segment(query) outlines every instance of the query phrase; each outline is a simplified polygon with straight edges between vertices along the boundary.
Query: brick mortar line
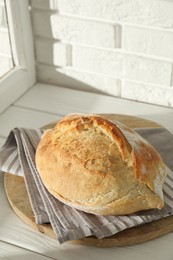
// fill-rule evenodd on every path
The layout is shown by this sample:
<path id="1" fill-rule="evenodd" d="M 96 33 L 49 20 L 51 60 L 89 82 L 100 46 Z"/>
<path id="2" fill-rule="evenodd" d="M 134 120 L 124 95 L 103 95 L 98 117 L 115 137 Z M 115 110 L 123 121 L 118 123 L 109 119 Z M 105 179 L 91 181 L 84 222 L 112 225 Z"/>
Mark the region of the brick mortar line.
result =
<path id="1" fill-rule="evenodd" d="M 122 26 L 118 24 L 114 26 L 114 34 L 115 48 L 117 49 L 121 49 L 122 47 Z"/>
<path id="2" fill-rule="evenodd" d="M 72 67 L 73 65 L 73 49 L 71 44 L 67 44 L 66 47 L 66 58 L 67 66 L 68 66 Z"/>
<path id="3" fill-rule="evenodd" d="M 69 69 L 74 71 L 77 72 L 85 73 L 93 75 L 100 76 L 116 80 L 118 81 L 118 80 L 122 82 L 123 81 L 135 84 L 139 84 L 148 85 L 150 87 L 162 88 L 166 90 L 173 90 L 172 86 L 163 85 L 155 84 L 148 82 L 138 81 L 126 78 L 118 77 L 117 78 L 109 75 L 107 74 L 102 73 L 94 72 L 91 71 L 78 68 L 75 68 L 70 66 L 68 67 L 67 65 L 66 70 L 67 71 Z M 64 67 L 59 66 L 51 65 L 47 63 L 42 62 L 38 62 L 37 67 L 39 70 L 39 66 L 47 67 L 48 68 L 52 68 L 63 69 Z M 65 74 L 64 74 L 65 76 L 67 75 Z"/>
<path id="4" fill-rule="evenodd" d="M 170 80 L 170 86 L 173 87 L 173 65 L 172 63 L 172 68 Z"/>
<path id="5" fill-rule="evenodd" d="M 113 52 L 128 55 L 135 56 L 146 59 L 154 60 L 162 62 L 167 62 L 172 64 L 173 62 L 173 60 L 171 59 L 166 58 L 158 56 L 154 56 L 147 54 L 140 53 L 127 51 L 126 49 L 120 48 L 112 48 L 100 47 L 98 46 L 81 43 L 76 43 L 63 40 L 59 39 L 53 38 L 48 37 L 36 34 L 34 34 L 34 37 L 39 39 L 39 38 L 43 39 L 43 38 L 48 41 L 56 42 L 56 41 L 63 44 L 68 45 L 68 44 L 72 46 L 73 47 L 77 46 L 82 47 L 84 47 L 94 49 L 102 51 L 102 50 L 105 51 Z"/>
<path id="6" fill-rule="evenodd" d="M 57 10 L 41 9 L 37 8 L 33 7 L 35 8 L 31 8 L 31 14 L 35 12 L 46 13 L 52 13 L 52 15 L 55 15 L 68 18 L 72 18 L 76 20 L 83 20 L 93 22 L 102 23 L 106 24 L 115 25 L 116 23 L 115 21 L 111 20 L 95 18 L 93 16 L 93 18 L 85 16 L 75 15 L 70 14 L 66 13 L 60 12 Z"/>
<path id="7" fill-rule="evenodd" d="M 123 26 L 123 25 L 133 27 L 145 29 L 160 31 L 168 32 L 173 33 L 173 27 L 168 28 L 164 27 L 160 27 L 149 25 L 139 24 L 135 23 L 131 23 L 123 22 L 116 20 L 115 21 L 111 19 L 110 20 L 106 19 L 93 17 L 83 15 L 78 15 L 62 12 L 57 11 L 59 10 L 53 9 L 41 9 L 34 7 L 35 8 L 31 8 L 31 13 L 34 12 L 45 12 L 59 15 L 60 16 L 72 18 L 80 20 L 93 21 L 107 24 L 114 25 L 119 24 Z"/>

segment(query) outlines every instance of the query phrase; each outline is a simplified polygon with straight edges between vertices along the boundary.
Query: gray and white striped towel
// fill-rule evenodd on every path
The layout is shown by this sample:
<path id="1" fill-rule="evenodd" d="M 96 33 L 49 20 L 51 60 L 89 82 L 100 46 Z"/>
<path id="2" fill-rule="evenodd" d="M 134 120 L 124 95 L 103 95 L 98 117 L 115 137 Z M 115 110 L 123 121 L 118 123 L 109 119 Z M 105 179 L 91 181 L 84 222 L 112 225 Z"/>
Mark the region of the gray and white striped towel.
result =
<path id="1" fill-rule="evenodd" d="M 98 216 L 80 211 L 70 207 L 62 203 L 56 199 L 47 191 L 42 182 L 36 169 L 35 162 L 35 151 L 42 134 L 40 130 L 27 129 L 21 128 L 15 128 L 9 135 L 5 144 L 0 150 L 0 167 L 1 171 L 23 176 L 24 176 L 26 186 L 31 204 L 35 217 L 36 223 L 39 224 L 50 222 L 60 244 L 69 240 L 74 240 L 93 235 L 99 239 L 113 235 L 125 229 L 147 223 L 173 214 L 173 174 L 170 169 L 173 169 L 173 136 L 170 132 L 163 128 L 158 128 L 136 129 L 136 131 L 151 143 L 159 152 L 168 168 L 168 175 L 164 187 L 164 191 L 165 207 L 161 210 L 149 210 L 126 216 Z"/>

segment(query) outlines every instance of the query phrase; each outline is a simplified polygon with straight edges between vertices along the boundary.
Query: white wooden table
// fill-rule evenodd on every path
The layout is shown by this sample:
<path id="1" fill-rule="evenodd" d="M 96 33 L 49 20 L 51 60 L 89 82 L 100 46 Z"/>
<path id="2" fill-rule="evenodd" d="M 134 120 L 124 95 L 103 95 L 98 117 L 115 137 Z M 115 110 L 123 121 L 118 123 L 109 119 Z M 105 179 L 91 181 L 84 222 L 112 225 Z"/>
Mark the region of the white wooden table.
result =
<path id="1" fill-rule="evenodd" d="M 131 101 L 95 94 L 40 84 L 37 84 L 32 88 L 23 96 L 3 113 L 0 116 L 0 144 L 2 144 L 7 136 L 10 130 L 15 127 L 25 127 L 36 128 L 58 119 L 64 115 L 70 113 L 78 112 L 91 113 L 114 113 L 134 115 L 153 120 L 163 125 L 173 131 L 173 109 Z M 161 260 L 169 260 L 173 259 L 173 233 L 164 236 L 149 242 L 133 246 L 110 248 L 98 248 L 75 245 L 68 243 L 61 245 L 55 240 L 33 230 L 19 219 L 15 214 L 10 207 L 5 194 L 3 184 L 3 173 L 0 173 L 0 259 L 11 259 L 15 260 L 22 259 L 33 259 L 42 260 L 40 259 L 76 260 L 91 259 L 89 260 L 103 259 L 110 260 L 114 259 L 129 260 L 135 259 L 146 260 L 154 259 Z"/>

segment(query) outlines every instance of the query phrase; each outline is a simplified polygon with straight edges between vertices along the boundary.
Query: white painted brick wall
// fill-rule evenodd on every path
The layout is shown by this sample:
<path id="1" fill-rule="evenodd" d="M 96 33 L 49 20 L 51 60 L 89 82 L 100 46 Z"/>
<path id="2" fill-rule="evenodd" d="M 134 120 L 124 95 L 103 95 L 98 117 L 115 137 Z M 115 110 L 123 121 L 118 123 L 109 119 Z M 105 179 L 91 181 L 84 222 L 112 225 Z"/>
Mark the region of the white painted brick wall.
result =
<path id="1" fill-rule="evenodd" d="M 44 42 L 42 38 L 37 38 L 36 45 L 37 52 L 36 53 L 36 60 L 41 63 L 45 63 L 50 65 L 61 66 L 67 66 L 68 58 L 67 59 L 68 51 L 68 45 L 65 44 L 60 42 L 56 42 L 52 40 L 45 39 Z"/>
<path id="2" fill-rule="evenodd" d="M 114 48 L 115 46 L 115 37 L 114 27 L 112 24 L 96 22 L 91 21 L 60 16 L 56 15 L 52 15 L 51 18 L 51 25 L 53 37 L 57 39 L 74 43 L 81 43 L 86 44 L 103 47 Z"/>
<path id="3" fill-rule="evenodd" d="M 168 106 L 173 107 L 173 88 L 169 87 L 163 88 L 159 86 L 148 85 L 141 83 L 137 83 L 126 81 L 122 81 L 122 86 L 121 84 L 122 90 L 122 97 L 134 100 L 143 101 L 149 103 L 155 103 L 159 105 Z"/>
<path id="4" fill-rule="evenodd" d="M 84 46 L 75 46 L 73 49 L 72 59 L 72 63 L 75 68 L 80 68 L 84 70 L 105 74 L 119 78 L 128 78 L 132 80 L 157 84 L 165 85 L 170 86 L 170 81 L 172 70 L 172 64 L 169 62 L 146 58 L 130 54 L 119 52 L 121 51 L 102 50 Z"/>
<path id="5" fill-rule="evenodd" d="M 45 36 L 43 37 L 51 39 L 53 38 L 51 25 L 50 22 L 51 17 L 52 13 L 48 11 L 41 11 L 37 9 L 33 9 L 31 12 L 31 16 L 32 22 L 33 32 L 34 36 Z M 41 3 L 40 4 L 41 6 Z M 37 52 L 37 49 L 36 50 Z"/>
<path id="6" fill-rule="evenodd" d="M 95 73 L 78 70 L 73 68 L 65 67 L 61 68 L 57 68 L 43 64 L 41 64 L 38 69 L 37 72 L 38 80 L 42 82 L 46 82 L 49 84 L 57 85 L 57 80 L 61 86 L 69 87 L 78 89 L 80 90 L 81 88 L 86 91 L 94 92 L 105 93 L 110 95 L 119 96 L 121 95 L 121 91 L 120 82 L 118 79 L 111 77 L 100 75 Z M 64 76 L 65 74 L 66 78 L 64 80 Z"/>
<path id="7" fill-rule="evenodd" d="M 35 8 L 42 10 L 53 10 L 58 9 L 58 1 L 54 0 L 30 0 L 30 5 Z"/>
<path id="8" fill-rule="evenodd" d="M 44 12 L 39 13 L 36 10 L 33 14 L 33 20 L 35 32 L 36 35 L 48 37 L 52 37 L 55 39 L 69 42 L 74 43 L 82 43 L 97 46 L 103 47 L 114 48 L 116 40 L 115 34 L 116 30 L 116 25 L 111 24 L 107 23 L 100 23 L 98 22 L 85 20 L 62 16 L 55 14 L 48 14 Z"/>
<path id="9" fill-rule="evenodd" d="M 173 107 L 173 0 L 81 0 L 30 0 L 33 29 L 33 33 L 35 36 L 35 49 L 37 64 L 38 79 L 42 82 L 60 85 L 71 88 L 82 89 L 135 100 L 171 107 Z"/>
<path id="10" fill-rule="evenodd" d="M 173 28 L 173 11 L 172 0 L 81 0 L 58 0 L 58 9 L 60 13 L 63 13 L 101 19 L 107 20 L 111 20 L 115 22 L 124 23 L 147 25 L 163 28 Z"/>
<path id="11" fill-rule="evenodd" d="M 166 30 L 154 29 L 139 27 L 124 25 L 122 31 L 123 29 L 122 38 L 122 48 L 129 51 L 136 53 L 140 53 L 147 54 L 158 57 L 164 57 L 173 60 L 173 31 Z M 173 9 L 172 11 L 172 16 L 173 14 Z"/>

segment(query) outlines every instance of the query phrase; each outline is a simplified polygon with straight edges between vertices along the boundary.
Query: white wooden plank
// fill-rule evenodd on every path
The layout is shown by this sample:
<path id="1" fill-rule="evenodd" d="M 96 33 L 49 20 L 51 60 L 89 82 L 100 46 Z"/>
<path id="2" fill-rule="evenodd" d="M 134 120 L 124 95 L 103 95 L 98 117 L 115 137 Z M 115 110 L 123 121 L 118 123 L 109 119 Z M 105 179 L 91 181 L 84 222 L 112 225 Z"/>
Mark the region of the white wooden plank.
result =
<path id="1" fill-rule="evenodd" d="M 83 259 L 88 260 L 97 260 L 104 259 L 111 260 L 115 258 L 125 260 L 127 259 L 132 260 L 138 259 L 139 255 L 141 254 L 140 259 L 143 260 L 147 259 L 150 260 L 156 259 L 161 260 L 168 260 L 172 256 L 173 252 L 172 244 L 173 234 L 169 234 L 162 238 L 160 238 L 150 242 L 135 246 L 127 247 L 103 248 L 105 249 L 90 247 L 80 246 L 74 245 L 70 243 L 66 243 L 60 246 L 57 241 L 49 238 L 40 233 L 34 231 L 29 227 L 24 224 L 20 219 L 18 219 L 9 207 L 4 194 L 2 194 L 2 183 L 0 183 L 0 194 L 1 196 L 3 211 L 0 212 L 0 240 L 12 245 L 16 245 L 39 254 L 41 254 L 54 259 L 61 260 L 59 259 L 68 260 L 79 260 Z M 13 252 L 13 259 L 17 260 L 18 259 L 15 254 L 15 249 Z M 11 252 L 10 248 L 8 252 Z M 37 259 L 36 257 L 31 259 Z"/>
<path id="2" fill-rule="evenodd" d="M 26 249 L 33 252 L 32 259 L 38 259 L 39 254 L 44 255 L 48 258 L 70 260 L 92 259 L 90 260 L 104 259 L 111 260 L 115 258 L 124 260 L 128 258 L 130 260 L 135 260 L 140 258 L 140 260 L 163 259 L 167 260 L 172 258 L 173 252 L 172 242 L 173 238 L 173 232 L 163 237 L 150 242 L 135 246 L 118 248 L 103 249 L 91 247 L 78 246 L 70 243 L 59 245 L 57 241 L 49 238 L 40 233 L 34 231 L 19 219 L 10 208 L 4 192 L 3 183 L 3 176 L 0 172 L 0 188 L 1 208 L 4 210 L 0 210 L 0 240 L 23 248 L 23 256 L 21 251 L 17 252 L 15 246 L 13 251 L 13 248 L 9 246 L 9 249 L 3 246 L 4 259 L 22 259 L 26 259 L 25 254 L 28 256 Z M 2 125 L 1 120 L 4 115 L 4 123 L 9 129 L 13 127 L 15 122 L 26 124 L 26 127 L 31 127 L 36 124 L 45 124 L 41 120 L 50 120 L 50 115 L 56 118 L 61 111 L 63 114 L 71 112 L 76 112 L 75 109 L 79 112 L 99 112 L 118 113 L 140 115 L 163 122 L 167 125 L 172 125 L 173 120 L 173 110 L 171 109 L 118 99 L 101 95 L 55 87 L 47 85 L 38 84 L 16 102 L 15 106 L 11 107 L 0 116 L 0 129 Z M 22 108 L 21 106 L 31 109 L 30 110 Z M 47 111 L 56 115 L 47 113 Z M 4 132 L 8 129 L 4 128 Z M 41 111 L 34 111 L 34 109 Z M 0 243 L 0 248 L 2 247 Z"/>
<path id="3" fill-rule="evenodd" d="M 173 130 L 173 109 L 164 107 L 141 103 L 108 96 L 92 93 L 53 86 L 39 83 L 37 84 L 15 103 L 15 105 L 52 113 L 56 113 L 62 115 L 78 112 L 79 113 L 118 113 L 123 114 L 136 115 L 140 116 L 144 118 L 149 118 Z"/>
<path id="4" fill-rule="evenodd" d="M 0 241 L 29 250 L 32 252 L 37 253 L 36 255 L 32 255 L 36 258 L 30 258 L 34 260 L 37 259 L 38 254 L 44 255 L 47 257 L 59 260 L 82 260 L 80 259 L 89 260 L 99 260 L 104 259 L 111 260 L 115 258 L 125 260 L 127 259 L 132 260 L 138 260 L 140 255 L 140 260 L 151 260 L 155 259 L 162 260 L 169 260 L 173 254 L 172 239 L 173 241 L 173 234 L 171 233 L 161 238 L 142 244 L 134 246 L 128 247 L 103 248 L 98 248 L 81 246 L 72 244 L 68 242 L 61 245 L 56 241 L 40 233 L 33 230 L 19 219 L 12 210 L 9 206 L 6 196 L 4 192 L 3 183 L 3 176 L 4 175 L 0 174 L 0 188 L 1 208 L 4 208 L 0 212 Z M 9 248 L 9 252 L 13 252 L 13 259 L 17 260 L 21 258 L 15 254 L 15 250 Z M 4 259 L 9 256 L 7 251 Z M 25 259 L 25 255 L 22 256 L 24 257 L 20 259 Z M 27 250 L 23 252 L 27 254 Z"/>
<path id="5" fill-rule="evenodd" d="M 38 128 L 53 121 L 55 121 L 59 119 L 61 117 L 57 115 L 52 115 L 52 114 L 35 111 L 22 108 L 13 106 L 10 106 L 5 112 L 0 115 L 0 136 L 2 136 L 6 137 L 13 128 L 18 127 L 34 128 Z"/>
<path id="6" fill-rule="evenodd" d="M 14 245 L 18 246 L 22 248 L 25 248 L 31 251 L 39 253 L 42 253 L 49 256 L 53 256 L 52 252 L 55 251 L 57 245 L 57 241 L 44 236 L 44 235 L 38 232 L 34 231 L 28 226 L 20 219 L 17 216 L 10 207 L 5 194 L 3 184 L 3 175 L 4 174 L 0 173 L 0 189 L 1 207 L 0 216 L 0 241 L 3 241 L 12 245 Z M 54 259 L 58 259 L 58 256 L 57 258 Z"/>
<path id="7" fill-rule="evenodd" d="M 39 254 L 23 249 L 19 247 L 14 246 L 0 241 L 0 258 L 5 259 L 11 259 L 15 260 L 20 259 L 25 259 L 27 260 L 34 259 L 42 260 L 51 259 Z"/>
<path id="8" fill-rule="evenodd" d="M 0 215 L 0 241 L 2 241 L 10 244 L 16 246 L 38 253 L 57 260 L 64 259 L 69 259 L 68 250 L 72 250 L 76 248 L 76 249 L 80 250 L 80 247 L 73 246 L 68 248 L 66 244 L 60 246 L 56 240 L 50 238 L 39 232 L 35 231 L 30 227 L 23 222 L 13 211 L 9 205 L 7 198 L 4 191 L 3 180 L 3 175 L 0 171 L 0 190 L 1 206 Z M 74 255 L 78 255 L 78 253 L 73 252 Z M 16 257 L 17 258 L 11 258 L 16 260 L 20 259 Z M 25 258 L 24 255 L 21 259 L 26 259 Z M 0 253 L 1 251 L 1 245 L 0 247 Z M 38 259 L 36 258 L 30 258 L 33 259 Z M 15 254 L 12 256 L 15 257 Z M 76 259 L 78 260 L 81 258 Z M 60 252 L 57 251 L 60 250 Z"/>

